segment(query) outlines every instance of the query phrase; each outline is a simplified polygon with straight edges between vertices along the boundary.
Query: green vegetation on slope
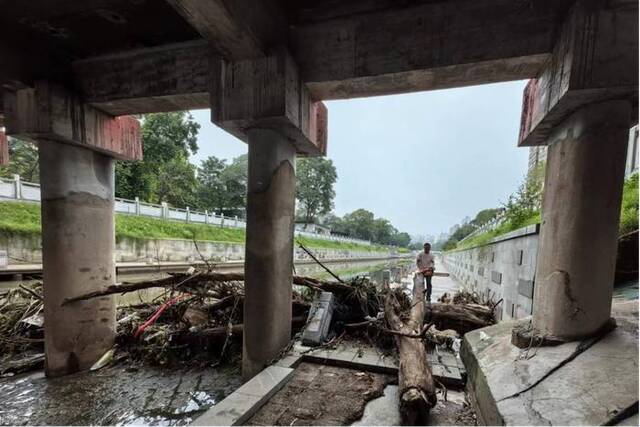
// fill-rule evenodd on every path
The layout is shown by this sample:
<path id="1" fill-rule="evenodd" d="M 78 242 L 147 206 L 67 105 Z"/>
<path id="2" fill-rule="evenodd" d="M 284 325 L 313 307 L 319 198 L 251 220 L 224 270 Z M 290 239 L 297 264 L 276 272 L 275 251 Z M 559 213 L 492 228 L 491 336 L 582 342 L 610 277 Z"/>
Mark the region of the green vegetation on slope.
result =
<path id="1" fill-rule="evenodd" d="M 624 183 L 619 228 L 619 235 L 623 235 L 638 230 L 639 200 L 638 172 L 627 178 Z M 499 236 L 515 230 L 530 225 L 540 223 L 540 211 L 529 212 L 528 217 L 521 222 L 514 223 L 510 221 L 506 221 L 495 229 L 475 236 L 457 244 L 454 250 L 459 250 L 482 245 Z"/>
<path id="2" fill-rule="evenodd" d="M 203 224 L 169 221 L 147 217 L 122 214 L 116 214 L 116 238 L 161 239 L 174 239 L 199 240 L 238 243 L 243 243 L 245 239 L 245 229 L 224 228 Z M 19 202 L 0 202 L 0 232 L 28 235 L 40 234 L 40 205 L 35 203 Z M 366 245 L 305 237 L 300 236 L 298 240 L 306 246 L 314 248 L 339 249 L 372 252 L 386 252 L 389 248 L 373 245 Z"/>
<path id="3" fill-rule="evenodd" d="M 638 229 L 639 202 L 638 173 L 635 173 L 626 180 L 624 185 L 622 201 L 620 223 L 619 230 L 621 235 L 634 231 Z"/>

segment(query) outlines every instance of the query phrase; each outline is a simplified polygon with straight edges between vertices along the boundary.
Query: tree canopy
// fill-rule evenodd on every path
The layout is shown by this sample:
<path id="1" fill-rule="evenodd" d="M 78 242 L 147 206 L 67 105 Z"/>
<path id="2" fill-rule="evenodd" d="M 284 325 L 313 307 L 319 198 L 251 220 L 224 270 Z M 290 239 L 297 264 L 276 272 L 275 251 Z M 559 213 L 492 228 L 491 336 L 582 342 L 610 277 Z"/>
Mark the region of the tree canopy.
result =
<path id="1" fill-rule="evenodd" d="M 196 169 L 189 161 L 189 156 L 196 153 L 198 149 L 197 138 L 200 126 L 188 112 L 170 112 L 145 115 L 142 122 L 141 131 L 143 150 L 143 160 L 138 162 L 116 162 L 116 196 L 131 199 L 137 196 L 141 199 L 156 203 L 165 202 L 177 206 L 186 206 L 194 203 L 195 199 L 194 191 L 196 182 L 195 174 Z"/>
<path id="2" fill-rule="evenodd" d="M 337 174 L 336 169 L 331 160 L 326 158 L 316 157 L 317 158 L 298 159 L 296 167 L 296 198 L 298 202 L 298 206 L 299 216 L 304 222 L 309 223 L 315 222 L 319 215 L 324 215 L 330 212 L 333 207 L 333 201 L 335 197 L 335 192 L 333 187 L 337 179 Z"/>
<path id="3" fill-rule="evenodd" d="M 13 138 L 9 138 L 8 142 L 9 146 L 9 157 L 10 161 L 7 167 L 0 168 L 0 176 L 9 178 L 16 174 L 20 175 L 24 181 L 38 183 L 39 178 L 38 150 L 36 145 L 32 143 Z"/>

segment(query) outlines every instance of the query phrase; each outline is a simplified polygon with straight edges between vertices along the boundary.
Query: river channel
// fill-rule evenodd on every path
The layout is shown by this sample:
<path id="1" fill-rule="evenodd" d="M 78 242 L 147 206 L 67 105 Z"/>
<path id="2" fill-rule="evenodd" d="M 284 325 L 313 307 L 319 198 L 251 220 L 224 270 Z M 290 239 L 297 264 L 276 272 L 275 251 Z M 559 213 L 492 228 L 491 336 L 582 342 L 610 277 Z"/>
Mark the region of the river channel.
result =
<path id="1" fill-rule="evenodd" d="M 54 379 L 47 379 L 41 371 L 0 378 L 0 425 L 127 425 L 134 424 L 157 425 L 188 425 L 197 416 L 242 385 L 239 364 L 228 364 L 224 366 L 192 366 L 164 368 L 137 362 L 125 361 L 94 372 L 85 372 Z M 393 281 L 407 282 L 411 272 L 412 258 L 401 259 L 331 263 L 327 265 L 343 279 L 358 275 L 367 275 L 375 281 L 381 280 L 383 270 L 391 270 Z M 296 267 L 296 274 L 322 277 L 329 275 L 320 266 L 305 265 Z M 119 304 L 129 304 L 153 298 L 154 294 L 148 291 L 121 297 Z M 120 276 L 119 280 L 134 281 L 162 277 L 162 273 Z M 17 286 L 20 282 L 0 282 L 2 288 Z"/>

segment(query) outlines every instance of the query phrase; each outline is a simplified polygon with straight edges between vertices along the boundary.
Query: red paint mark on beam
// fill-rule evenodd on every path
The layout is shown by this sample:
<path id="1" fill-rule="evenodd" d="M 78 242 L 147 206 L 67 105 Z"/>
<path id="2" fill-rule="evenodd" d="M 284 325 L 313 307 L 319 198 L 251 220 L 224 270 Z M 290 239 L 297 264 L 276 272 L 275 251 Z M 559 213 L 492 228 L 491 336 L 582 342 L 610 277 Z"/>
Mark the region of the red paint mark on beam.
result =
<path id="1" fill-rule="evenodd" d="M 539 79 L 531 79 L 526 86 L 524 90 L 519 137 L 518 141 L 518 145 L 522 144 L 531 131 L 534 125 L 534 121 L 540 110 L 540 99 L 539 95 L 540 91 Z"/>
<path id="2" fill-rule="evenodd" d="M 0 166 L 4 166 L 8 165 L 9 161 L 9 157 L 8 140 L 4 132 L 0 131 Z"/>
<path id="3" fill-rule="evenodd" d="M 310 107 L 309 130 L 309 139 L 318 149 L 320 155 L 323 156 L 327 154 L 328 128 L 328 112 L 326 106 L 321 102 L 313 102 Z"/>

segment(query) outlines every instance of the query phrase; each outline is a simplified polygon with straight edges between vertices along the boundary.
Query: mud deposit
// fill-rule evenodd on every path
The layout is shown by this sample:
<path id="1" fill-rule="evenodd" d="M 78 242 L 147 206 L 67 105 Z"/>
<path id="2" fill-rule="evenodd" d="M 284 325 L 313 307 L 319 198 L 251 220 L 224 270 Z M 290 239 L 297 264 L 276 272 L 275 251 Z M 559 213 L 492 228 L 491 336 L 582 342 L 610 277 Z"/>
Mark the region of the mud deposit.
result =
<path id="1" fill-rule="evenodd" d="M 335 367 L 309 363 L 303 363 L 297 367 L 291 380 L 266 403 L 246 424 L 253 425 L 348 425 L 352 422 L 361 418 L 366 404 L 370 400 L 381 395 L 387 383 L 394 380 L 393 376 L 379 374 L 351 369 Z"/>
<path id="2" fill-rule="evenodd" d="M 41 371 L 7 378 L 0 379 L 0 425 L 119 425 L 132 424 L 159 425 L 185 425 L 241 385 L 240 369 L 236 366 L 196 368 L 176 368 L 166 369 L 142 365 L 120 364 L 94 372 L 87 372 L 54 379 L 47 379 Z"/>

